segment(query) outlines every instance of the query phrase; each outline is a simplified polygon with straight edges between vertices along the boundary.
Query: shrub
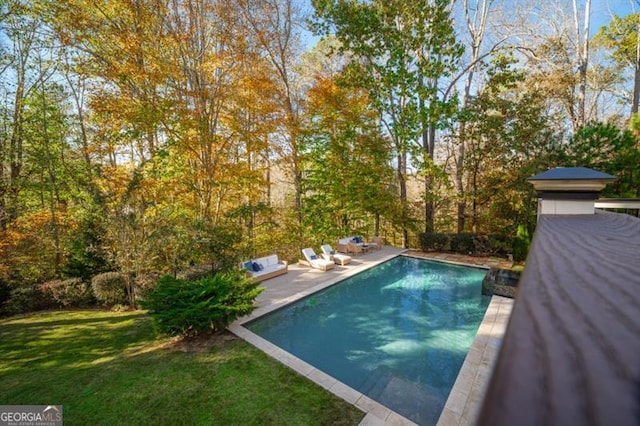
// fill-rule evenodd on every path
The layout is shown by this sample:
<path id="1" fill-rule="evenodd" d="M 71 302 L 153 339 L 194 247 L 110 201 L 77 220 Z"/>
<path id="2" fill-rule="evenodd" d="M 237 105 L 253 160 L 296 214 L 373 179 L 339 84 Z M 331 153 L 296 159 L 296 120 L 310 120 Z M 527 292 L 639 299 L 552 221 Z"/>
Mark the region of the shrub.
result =
<path id="1" fill-rule="evenodd" d="M 0 314 L 2 313 L 5 305 L 10 299 L 11 291 L 11 287 L 7 283 L 0 279 Z"/>
<path id="2" fill-rule="evenodd" d="M 212 275 L 212 266 L 208 264 L 204 264 L 200 265 L 195 265 L 181 271 L 177 273 L 177 278 L 183 280 L 193 282 Z"/>
<path id="3" fill-rule="evenodd" d="M 123 304 L 127 302 L 126 283 L 126 278 L 123 273 L 115 272 L 107 272 L 94 276 L 92 279 L 91 284 L 95 298 L 102 304 L 106 306 L 113 306 L 117 304 Z"/>
<path id="4" fill-rule="evenodd" d="M 18 287 L 11 290 L 9 299 L 5 303 L 3 307 L 3 315 L 17 315 L 41 310 L 54 308 L 56 304 L 52 297 L 43 292 L 39 286 L 35 285 L 30 285 L 28 286 Z"/>
<path id="5" fill-rule="evenodd" d="M 474 237 L 472 234 L 450 234 L 451 241 L 450 246 L 452 251 L 456 253 L 471 254 L 476 252 L 475 248 Z"/>
<path id="6" fill-rule="evenodd" d="M 513 242 L 513 261 L 520 262 L 525 260 L 527 256 L 529 250 L 530 242 L 530 236 L 526 225 L 520 224 L 517 229 L 516 237 Z"/>
<path id="7" fill-rule="evenodd" d="M 423 233 L 419 235 L 419 240 L 422 251 L 449 251 L 449 242 L 446 234 L 428 233 Z"/>
<path id="8" fill-rule="evenodd" d="M 489 253 L 494 255 L 505 256 L 509 253 L 511 253 L 512 245 L 512 237 L 504 235 L 498 234 L 492 234 L 487 237 L 488 241 Z"/>
<path id="9" fill-rule="evenodd" d="M 512 241 L 508 236 L 500 235 L 453 234 L 423 233 L 419 235 L 420 250 L 425 251 L 451 252 L 465 254 L 506 256 L 507 253 L 511 253 Z"/>
<path id="10" fill-rule="evenodd" d="M 137 275 L 134 282 L 134 295 L 137 300 L 144 300 L 150 292 L 154 290 L 158 282 L 163 275 L 159 272 L 149 272 L 143 273 Z"/>
<path id="11" fill-rule="evenodd" d="M 231 271 L 210 276 L 194 282 L 178 279 L 168 275 L 161 278 L 154 290 L 150 292 L 146 301 L 141 301 L 141 306 L 148 310 L 155 326 L 159 332 L 174 335 L 192 336 L 207 331 L 223 330 L 234 320 L 240 316 L 251 313 L 255 309 L 253 302 L 258 295 L 263 289 L 258 287 L 259 283 L 254 283 L 238 271 Z"/>
<path id="12" fill-rule="evenodd" d="M 70 278 L 72 279 L 49 281 L 41 285 L 41 290 L 51 296 L 56 302 L 65 307 L 71 307 L 69 306 L 80 307 L 85 306 L 91 302 L 93 298 L 93 296 L 90 285 L 85 282 L 80 278 Z"/>

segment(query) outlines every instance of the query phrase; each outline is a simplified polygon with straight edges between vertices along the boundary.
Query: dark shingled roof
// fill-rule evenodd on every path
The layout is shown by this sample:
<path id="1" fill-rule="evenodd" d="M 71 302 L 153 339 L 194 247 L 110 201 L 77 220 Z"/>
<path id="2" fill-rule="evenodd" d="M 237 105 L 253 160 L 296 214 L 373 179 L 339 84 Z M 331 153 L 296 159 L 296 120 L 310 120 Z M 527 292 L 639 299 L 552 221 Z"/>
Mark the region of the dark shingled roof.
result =
<path id="1" fill-rule="evenodd" d="M 628 215 L 598 212 L 592 215 L 559 216 L 541 215 L 520 281 L 517 296 L 478 422 L 479 426 L 640 425 L 640 219 Z"/>
<path id="2" fill-rule="evenodd" d="M 618 177 L 584 167 L 557 167 L 528 178 L 528 181 L 555 180 L 616 180 Z"/>

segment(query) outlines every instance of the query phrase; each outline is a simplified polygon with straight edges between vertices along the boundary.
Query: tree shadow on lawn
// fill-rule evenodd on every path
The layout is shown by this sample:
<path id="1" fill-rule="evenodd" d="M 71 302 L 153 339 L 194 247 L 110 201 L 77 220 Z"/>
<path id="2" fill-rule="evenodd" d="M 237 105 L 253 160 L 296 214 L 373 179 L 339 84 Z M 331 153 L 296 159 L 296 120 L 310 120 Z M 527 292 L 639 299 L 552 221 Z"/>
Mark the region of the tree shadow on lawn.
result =
<path id="1" fill-rule="evenodd" d="M 78 317 L 61 326 L 55 314 L 50 322 L 36 318 L 40 326 L 16 327 L 9 321 L 0 322 L 0 332 L 4 338 L 0 344 L 0 399 L 5 404 L 31 404 L 40 403 L 63 404 L 66 422 L 82 424 L 161 424 L 178 423 L 200 424 L 357 424 L 363 416 L 362 412 L 311 383 L 229 333 L 186 341 L 156 340 L 149 320 L 144 313 L 113 314 L 110 320 L 95 319 L 90 312 L 84 322 Z"/>
<path id="2" fill-rule="evenodd" d="M 127 320 L 139 318 L 147 314 L 143 311 L 136 311 L 116 312 L 98 309 L 81 310 L 40 311 L 27 315 L 0 319 L 0 332 L 27 329 L 39 329 L 37 328 L 71 325 L 75 324 L 84 325 L 107 323 L 117 324 Z M 52 319 L 60 317 L 65 319 Z"/>
<path id="3" fill-rule="evenodd" d="M 52 312 L 35 314 L 32 321 L 27 317 L 4 320 L 0 322 L 0 376 L 11 371 L 48 369 L 54 367 L 58 368 L 77 367 L 124 354 L 150 344 L 155 338 L 151 324 L 143 311 L 122 313 L 87 311 L 73 311 L 71 312 Z M 72 318 L 63 320 L 59 318 L 64 316 Z"/>

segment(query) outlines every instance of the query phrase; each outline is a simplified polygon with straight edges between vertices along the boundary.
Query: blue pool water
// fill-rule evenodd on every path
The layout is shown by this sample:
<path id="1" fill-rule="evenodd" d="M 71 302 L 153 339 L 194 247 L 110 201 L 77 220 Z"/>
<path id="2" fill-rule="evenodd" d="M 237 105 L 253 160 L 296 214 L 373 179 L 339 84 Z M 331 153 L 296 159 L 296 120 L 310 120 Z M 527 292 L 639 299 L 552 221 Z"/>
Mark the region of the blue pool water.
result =
<path id="1" fill-rule="evenodd" d="M 435 425 L 491 299 L 481 295 L 481 283 L 486 270 L 399 256 L 372 269 L 368 270 L 246 325 L 251 331 L 420 425 Z"/>

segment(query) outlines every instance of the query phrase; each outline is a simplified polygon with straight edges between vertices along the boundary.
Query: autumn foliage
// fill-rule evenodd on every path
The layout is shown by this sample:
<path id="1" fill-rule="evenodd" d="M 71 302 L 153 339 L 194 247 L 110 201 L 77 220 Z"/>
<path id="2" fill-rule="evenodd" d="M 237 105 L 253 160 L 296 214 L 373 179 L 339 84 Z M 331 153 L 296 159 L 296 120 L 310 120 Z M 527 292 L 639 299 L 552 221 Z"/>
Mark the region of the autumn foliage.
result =
<path id="1" fill-rule="evenodd" d="M 610 196 L 639 197 L 638 136 L 625 130 L 628 113 L 619 108 L 630 96 L 617 96 L 632 86 L 629 62 L 637 17 L 613 21 L 618 27 L 600 31 L 599 49 L 610 58 L 593 71 L 576 73 L 577 43 L 564 25 L 549 25 L 549 33 L 531 35 L 526 48 L 514 49 L 507 44 L 513 34 L 487 33 L 507 30 L 510 23 L 481 1 L 476 14 L 445 1 L 350 2 L 314 0 L 311 20 L 294 0 L 170 0 L 54 1 L 9 0 L 0 4 L 0 32 L 4 41 L 0 116 L 0 305 L 14 294 L 22 307 L 67 306 L 85 297 L 83 287 L 98 275 L 93 294 L 101 304 L 130 304 L 152 292 L 159 276 L 166 274 L 188 281 L 234 269 L 240 260 L 275 253 L 289 261 L 299 258 L 300 248 L 355 234 L 384 236 L 387 243 L 418 247 L 421 232 L 514 236 L 519 228 L 531 233 L 535 226 L 536 196 L 525 178 L 558 165 L 587 165 L 620 176 Z M 312 48 L 308 30 L 325 37 Z"/>

